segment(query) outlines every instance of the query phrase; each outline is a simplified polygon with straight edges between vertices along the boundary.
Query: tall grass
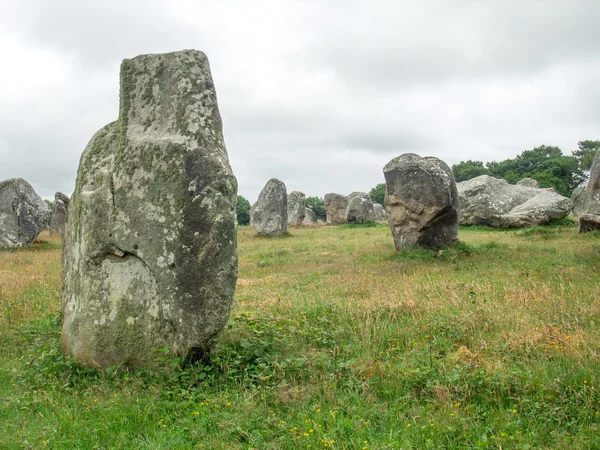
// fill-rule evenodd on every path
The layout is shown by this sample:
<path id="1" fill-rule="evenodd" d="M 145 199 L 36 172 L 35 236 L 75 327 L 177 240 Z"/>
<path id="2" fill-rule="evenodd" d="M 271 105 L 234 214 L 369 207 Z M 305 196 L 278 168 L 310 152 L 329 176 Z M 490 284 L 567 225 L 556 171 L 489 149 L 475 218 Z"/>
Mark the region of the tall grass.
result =
<path id="1" fill-rule="evenodd" d="M 461 229 L 459 244 L 440 252 L 421 250 L 397 253 L 386 227 L 330 227 L 294 228 L 286 239 L 259 239 L 250 227 L 239 228 L 240 271 L 233 315 L 217 344 L 208 365 L 187 366 L 180 361 L 165 361 L 161 370 L 126 372 L 117 367 L 104 372 L 81 367 L 59 353 L 60 250 L 56 242 L 41 243 L 36 249 L 0 253 L 1 310 L 3 327 L 0 368 L 0 430 L 0 448 L 216 448 L 239 449 L 326 448 L 340 449 L 457 448 L 600 448 L 600 396 L 598 392 L 600 336 L 600 238 L 597 234 L 580 235 L 570 226 L 524 232 Z"/>

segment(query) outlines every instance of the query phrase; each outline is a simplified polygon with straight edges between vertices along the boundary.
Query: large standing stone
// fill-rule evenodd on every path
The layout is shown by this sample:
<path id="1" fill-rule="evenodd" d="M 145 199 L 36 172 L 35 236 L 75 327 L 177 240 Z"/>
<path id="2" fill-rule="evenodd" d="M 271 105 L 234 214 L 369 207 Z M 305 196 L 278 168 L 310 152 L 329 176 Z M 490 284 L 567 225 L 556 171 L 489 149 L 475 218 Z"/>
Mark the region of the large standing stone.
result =
<path id="1" fill-rule="evenodd" d="M 304 193 L 297 191 L 292 191 L 288 196 L 287 201 L 288 223 L 291 226 L 298 226 L 302 225 L 304 219 L 306 214 L 305 199 L 306 198 Z"/>
<path id="2" fill-rule="evenodd" d="M 257 233 L 262 236 L 277 236 L 287 232 L 287 192 L 285 184 L 280 180 L 273 178 L 268 181 L 261 192 L 257 201 L 253 216 L 253 225 L 256 229 Z"/>
<path id="3" fill-rule="evenodd" d="M 572 214 L 577 217 L 581 216 L 584 212 L 585 201 L 588 182 L 586 181 L 578 185 L 573 191 L 571 196 L 571 200 L 573 204 Z"/>
<path id="4" fill-rule="evenodd" d="M 563 218 L 570 213 L 572 206 L 570 199 L 562 196 L 551 189 L 544 189 L 510 184 L 505 180 L 483 175 L 457 184 L 461 207 L 460 220 L 460 225 L 483 225 L 498 228 L 525 227 L 533 225 L 544 225 L 550 221 Z"/>
<path id="5" fill-rule="evenodd" d="M 31 185 L 21 178 L 15 178 L 0 182 L 0 248 L 16 248 L 27 247 L 33 243 L 41 231 L 47 227 L 50 214 L 49 207 L 35 191 Z"/>
<path id="6" fill-rule="evenodd" d="M 82 155 L 64 239 L 62 308 L 63 314 L 62 343 L 64 351 L 83 363 L 103 368 L 122 363 L 128 366 L 152 366 L 159 348 L 167 348 L 170 354 L 194 359 L 204 356 L 229 317 L 237 277 L 236 180 L 231 170 L 222 133 L 222 125 L 207 57 L 200 51 L 186 50 L 167 54 L 143 55 L 123 61 L 121 68 L 119 119 L 96 132 Z"/>
<path id="7" fill-rule="evenodd" d="M 345 213 L 347 223 L 366 223 L 375 221 L 373 206 L 373 202 L 368 194 L 363 192 L 352 192 L 347 198 L 347 205 Z"/>
<path id="8" fill-rule="evenodd" d="M 324 198 L 324 205 L 326 213 L 327 224 L 337 225 L 346 223 L 346 210 L 348 202 L 348 198 L 346 196 L 334 193 L 327 193 Z"/>
<path id="9" fill-rule="evenodd" d="M 53 204 L 52 211 L 49 228 L 52 233 L 59 234 L 63 234 L 65 229 L 68 217 L 68 209 L 70 200 L 68 196 L 60 192 L 55 192 L 55 200 Z"/>
<path id="10" fill-rule="evenodd" d="M 381 204 L 377 203 L 373 203 L 373 208 L 374 220 L 378 222 L 383 222 L 387 220 L 387 215 L 384 208 Z"/>
<path id="11" fill-rule="evenodd" d="M 458 241 L 459 200 L 454 176 L 447 164 L 435 157 L 422 157 L 408 152 L 393 159 L 384 167 L 386 185 L 385 207 L 396 248 L 399 251 L 416 246 L 436 249 Z"/>
<path id="12" fill-rule="evenodd" d="M 309 226 L 318 224 L 317 223 L 317 219 L 316 215 L 312 209 L 306 206 L 305 211 L 305 217 L 302 223 L 302 225 Z"/>
<path id="13" fill-rule="evenodd" d="M 584 196 L 584 204 L 582 213 L 579 219 L 579 232 L 586 232 L 600 230 L 600 151 L 598 151 L 594 159 L 590 172 L 590 176 Z"/>

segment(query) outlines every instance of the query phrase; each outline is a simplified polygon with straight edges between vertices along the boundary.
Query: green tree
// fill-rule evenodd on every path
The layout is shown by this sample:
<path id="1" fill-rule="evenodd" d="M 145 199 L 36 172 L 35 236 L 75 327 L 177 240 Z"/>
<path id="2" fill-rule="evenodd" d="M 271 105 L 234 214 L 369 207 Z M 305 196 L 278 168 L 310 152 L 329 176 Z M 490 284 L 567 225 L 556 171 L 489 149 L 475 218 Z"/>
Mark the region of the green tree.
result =
<path id="1" fill-rule="evenodd" d="M 317 197 L 307 197 L 305 200 L 305 206 L 311 208 L 316 215 L 317 219 L 326 220 L 326 216 L 324 204 L 324 199 Z"/>
<path id="2" fill-rule="evenodd" d="M 250 212 L 251 206 L 248 200 L 241 195 L 238 195 L 236 205 L 237 216 L 237 220 L 239 225 L 248 225 L 250 222 Z"/>
<path id="3" fill-rule="evenodd" d="M 379 183 L 373 188 L 371 190 L 369 194 L 373 202 L 378 203 L 382 205 L 384 204 L 385 195 L 386 191 L 386 184 L 384 183 Z"/>
<path id="4" fill-rule="evenodd" d="M 572 152 L 573 156 L 577 159 L 579 166 L 580 171 L 588 176 L 595 156 L 600 149 L 600 140 L 585 140 L 578 142 L 578 149 Z"/>
<path id="5" fill-rule="evenodd" d="M 574 156 L 565 156 L 559 147 L 543 145 L 523 152 L 515 158 L 502 161 L 488 163 L 487 167 L 490 175 L 498 178 L 502 178 L 513 184 L 526 177 L 536 179 L 542 187 L 554 188 L 563 195 L 570 196 L 571 192 L 583 179 L 583 175 L 579 167 L 578 159 Z"/>
<path id="6" fill-rule="evenodd" d="M 484 165 L 483 161 L 477 161 L 470 160 L 466 161 L 462 161 L 458 164 L 453 165 L 452 168 L 456 181 L 456 182 L 460 182 L 468 180 L 476 177 L 482 175 L 488 174 L 488 169 Z"/>

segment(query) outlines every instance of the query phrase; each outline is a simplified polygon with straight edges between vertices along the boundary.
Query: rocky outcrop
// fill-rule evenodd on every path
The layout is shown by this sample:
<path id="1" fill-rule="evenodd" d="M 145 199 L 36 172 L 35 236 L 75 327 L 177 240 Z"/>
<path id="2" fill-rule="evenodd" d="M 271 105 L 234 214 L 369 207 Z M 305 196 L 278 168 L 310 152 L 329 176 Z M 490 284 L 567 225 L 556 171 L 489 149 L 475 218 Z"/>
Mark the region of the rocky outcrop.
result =
<path id="1" fill-rule="evenodd" d="M 530 178 L 523 178 L 516 183 L 516 185 L 521 186 L 537 188 L 540 188 L 540 185 L 538 181 L 534 179 Z"/>
<path id="2" fill-rule="evenodd" d="M 288 225 L 293 226 L 298 226 L 302 225 L 304 219 L 306 214 L 305 200 L 306 198 L 304 193 L 296 191 L 294 191 L 289 194 L 287 199 L 287 203 Z"/>
<path id="3" fill-rule="evenodd" d="M 33 243 L 38 236 L 48 225 L 50 211 L 48 206 L 35 191 L 29 183 L 19 177 L 0 182 L 0 248 L 18 248 L 27 247 Z"/>
<path id="4" fill-rule="evenodd" d="M 397 251 L 418 246 L 426 248 L 439 249 L 458 240 L 459 199 L 453 173 L 446 163 L 434 157 L 422 157 L 408 152 L 393 159 L 383 168 L 386 185 L 385 207 Z"/>
<path id="5" fill-rule="evenodd" d="M 590 176 L 587 187 L 584 193 L 584 204 L 582 213 L 579 217 L 579 232 L 587 232 L 600 230 L 600 150 L 595 157 L 590 172 Z"/>
<path id="6" fill-rule="evenodd" d="M 571 196 L 571 200 L 573 204 L 572 214 L 577 217 L 581 216 L 584 212 L 585 200 L 588 183 L 587 181 L 580 184 L 574 190 Z"/>
<path id="7" fill-rule="evenodd" d="M 305 217 L 302 223 L 302 225 L 307 226 L 317 225 L 317 219 L 316 215 L 312 209 L 307 207 L 305 207 Z"/>
<path id="8" fill-rule="evenodd" d="M 53 204 L 49 228 L 52 233 L 63 235 L 65 229 L 68 217 L 68 209 L 70 200 L 68 196 L 60 192 L 55 192 L 55 200 Z"/>
<path id="9" fill-rule="evenodd" d="M 214 339 L 228 320 L 237 279 L 236 180 L 231 170 L 222 133 L 222 124 L 207 57 L 202 52 L 187 50 L 168 54 L 143 55 L 123 61 L 121 67 L 119 119 L 96 132 L 81 157 L 75 191 L 70 203 L 63 255 L 62 340 L 63 350 L 82 363 L 102 368 L 118 364 L 134 367 L 153 366 L 157 348 L 167 348 L 169 354 L 192 359 L 205 357 Z"/>
<path id="10" fill-rule="evenodd" d="M 381 222 L 383 222 L 387 220 L 387 215 L 384 208 L 381 204 L 377 203 L 373 203 L 373 211 L 374 221 Z"/>
<path id="11" fill-rule="evenodd" d="M 348 203 L 348 199 L 346 196 L 334 193 L 327 193 L 324 198 L 324 205 L 326 213 L 327 224 L 337 225 L 346 223 L 346 210 Z"/>
<path id="12" fill-rule="evenodd" d="M 363 192 L 352 192 L 347 198 L 347 206 L 345 211 L 346 221 L 348 223 L 365 223 L 372 222 L 375 220 L 374 216 L 373 203 L 369 195 Z"/>
<path id="13" fill-rule="evenodd" d="M 569 198 L 564 197 L 552 190 L 542 190 L 538 194 L 520 205 L 516 206 L 507 213 L 499 216 L 499 224 L 501 228 L 523 228 L 528 227 L 534 224 L 539 225 L 546 225 L 551 221 L 561 219 L 565 217 L 571 212 L 573 204 Z"/>
<path id="14" fill-rule="evenodd" d="M 287 192 L 285 184 L 279 180 L 274 178 L 269 180 L 262 190 L 256 203 L 253 216 L 253 225 L 260 236 L 278 236 L 286 232 L 288 220 L 287 215 Z"/>
<path id="15" fill-rule="evenodd" d="M 571 212 L 572 202 L 567 198 L 562 196 L 551 189 L 543 189 L 510 184 L 505 180 L 483 175 L 457 184 L 461 204 L 460 225 L 483 225 L 497 228 L 518 227 L 527 227 L 535 224 L 540 225 L 546 224 L 552 220 L 557 220 L 565 217 Z"/>

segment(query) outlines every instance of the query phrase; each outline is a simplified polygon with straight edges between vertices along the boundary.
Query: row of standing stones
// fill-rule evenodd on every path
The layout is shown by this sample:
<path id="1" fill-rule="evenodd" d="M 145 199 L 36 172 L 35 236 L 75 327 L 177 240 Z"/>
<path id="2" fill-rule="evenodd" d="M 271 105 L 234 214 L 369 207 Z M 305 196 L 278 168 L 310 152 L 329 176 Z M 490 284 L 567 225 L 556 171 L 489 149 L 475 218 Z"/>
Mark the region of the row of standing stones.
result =
<path id="1" fill-rule="evenodd" d="M 133 367 L 154 367 L 157 349 L 168 348 L 171 355 L 193 359 L 205 358 L 214 340 L 229 318 L 237 279 L 236 180 L 231 170 L 222 134 L 222 124 L 208 60 L 202 52 L 188 50 L 166 54 L 142 55 L 122 62 L 120 78 L 120 107 L 118 119 L 96 132 L 81 156 L 73 198 L 57 194 L 53 216 L 63 216 L 62 350 L 84 364 L 104 368 L 118 364 Z M 541 223 L 568 214 L 573 204 L 552 191 L 536 188 L 528 180 L 516 186 L 485 176 L 456 185 L 451 169 L 438 158 L 405 154 L 391 160 L 383 169 L 386 182 L 385 213 L 365 193 L 355 192 L 350 195 L 328 194 L 324 197 L 328 224 L 356 223 L 387 219 L 398 251 L 415 245 L 437 249 L 457 240 L 458 222 L 496 226 L 522 226 L 526 223 Z M 48 223 L 48 207 L 24 180 L 14 179 L 0 183 L 0 247 L 28 246 Z M 304 207 L 305 195 L 297 191 L 287 195 L 284 183 L 274 178 L 267 183 L 251 213 L 253 224 L 260 234 L 282 233 L 289 224 L 300 225 L 313 215 Z M 580 231 L 600 229 L 600 161 L 597 155 L 584 196 Z"/>

